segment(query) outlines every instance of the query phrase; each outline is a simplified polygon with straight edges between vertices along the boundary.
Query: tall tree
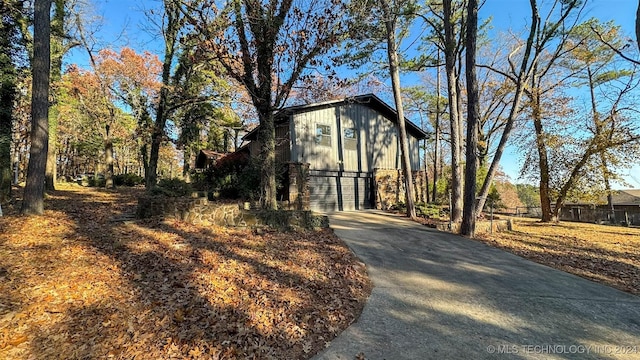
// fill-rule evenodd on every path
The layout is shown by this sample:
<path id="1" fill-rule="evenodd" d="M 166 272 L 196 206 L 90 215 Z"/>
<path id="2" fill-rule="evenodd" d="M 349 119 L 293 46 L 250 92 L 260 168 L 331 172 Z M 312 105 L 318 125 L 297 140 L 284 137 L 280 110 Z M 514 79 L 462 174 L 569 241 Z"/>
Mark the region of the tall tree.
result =
<path id="1" fill-rule="evenodd" d="M 436 111 L 431 110 L 438 107 L 438 94 L 434 95 L 427 88 L 427 86 L 413 86 L 403 88 L 402 91 L 407 113 L 417 115 L 419 119 L 420 127 L 425 131 L 431 131 L 433 138 L 425 138 L 423 143 L 424 187 L 423 189 L 416 190 L 418 199 L 422 198 L 422 201 L 429 202 L 431 194 L 428 180 L 429 168 L 433 163 L 433 168 L 431 174 L 436 177 L 438 161 L 432 162 L 431 160 L 439 158 L 439 117 Z M 434 151 L 430 151 L 429 147 L 432 142 L 435 143 Z"/>
<path id="2" fill-rule="evenodd" d="M 441 95 L 441 83 L 440 60 L 440 50 L 438 48 L 436 62 L 437 60 L 436 75 L 436 102 L 435 109 L 434 132 L 434 152 L 433 175 L 432 201 L 436 203 L 438 194 L 437 185 L 439 177 L 440 161 L 440 148 L 441 130 L 440 119 L 442 114 Z"/>
<path id="3" fill-rule="evenodd" d="M 206 148 L 221 151 L 234 151 L 237 134 L 242 128 L 242 121 L 231 108 L 230 104 L 235 102 L 233 98 L 236 89 L 232 88 L 230 83 L 222 76 L 223 72 L 219 64 L 200 53 L 200 49 L 194 46 L 188 46 L 180 53 L 177 67 L 172 78 L 171 110 L 174 114 L 173 118 L 180 130 L 178 145 L 183 151 L 184 160 L 183 169 L 183 176 L 188 179 L 190 171 L 191 161 L 200 149 Z M 206 141 L 202 135 L 205 131 L 207 135 Z M 234 146 L 230 146 L 230 142 L 234 142 Z"/>
<path id="4" fill-rule="evenodd" d="M 350 31 L 352 35 L 352 42 L 349 47 L 362 49 L 356 53 L 355 58 L 361 62 L 371 60 L 376 50 L 381 47 L 386 50 L 386 60 L 383 67 L 388 69 L 388 73 L 390 77 L 397 115 L 398 133 L 400 141 L 401 159 L 405 189 L 405 199 L 407 207 L 407 217 L 416 218 L 415 203 L 415 194 L 404 114 L 404 108 L 400 80 L 400 63 L 398 51 L 398 47 L 411 23 L 414 16 L 416 5 L 413 0 L 383 0 L 377 1 L 361 0 L 350 3 Z"/>
<path id="5" fill-rule="evenodd" d="M 397 121 L 401 151 L 401 162 L 404 175 L 406 204 L 407 208 L 407 216 L 412 219 L 416 218 L 415 201 L 415 192 L 410 158 L 408 141 L 405 122 L 404 109 L 401 92 L 399 68 L 398 45 L 396 38 L 398 19 L 399 15 L 397 11 L 400 4 L 380 0 L 379 4 L 382 11 L 386 37 L 389 68 L 395 104 L 398 117 Z M 411 6 L 411 2 L 405 5 Z"/>
<path id="6" fill-rule="evenodd" d="M 579 44 L 572 52 L 567 65 L 571 70 L 578 70 L 577 78 L 584 81 L 581 85 L 586 85 L 589 90 L 589 96 L 594 132 L 596 136 L 602 136 L 604 122 L 602 118 L 600 102 L 596 95 L 596 91 L 603 88 L 608 83 L 621 79 L 630 75 L 630 70 L 626 69 L 619 70 L 612 67 L 614 62 L 615 54 L 609 47 L 601 43 L 591 29 L 596 28 L 602 32 L 606 32 L 608 38 L 615 39 L 612 45 L 617 48 L 621 47 L 622 40 L 616 35 L 621 29 L 612 23 L 602 24 L 594 18 L 574 28 L 569 43 L 575 42 Z M 610 219 L 615 223 L 615 215 L 611 183 L 613 179 L 611 168 L 616 158 L 609 159 L 607 151 L 603 150 L 598 154 L 610 213 Z"/>
<path id="7" fill-rule="evenodd" d="M 462 139 L 461 135 L 462 127 L 461 115 L 462 109 L 461 88 L 459 75 L 460 71 L 458 65 L 458 55 L 462 50 L 462 41 L 458 41 L 458 35 L 464 33 L 464 29 L 456 27 L 456 21 L 464 24 L 462 11 L 457 11 L 456 6 L 463 6 L 458 1 L 444 0 L 443 5 L 444 46 L 445 64 L 445 70 L 447 82 L 450 127 L 451 149 L 452 186 L 451 191 L 451 206 L 450 214 L 452 222 L 458 222 L 462 220 L 463 194 L 463 188 L 461 166 L 461 157 Z M 457 35 L 456 30 L 459 31 Z"/>
<path id="8" fill-rule="evenodd" d="M 51 22 L 51 33 L 52 37 L 51 44 L 51 68 L 50 83 L 55 84 L 60 81 L 62 73 L 62 59 L 64 55 L 65 29 L 65 0 L 53 0 L 53 16 Z M 54 101 L 49 110 L 49 142 L 45 178 L 45 190 L 55 190 L 55 184 L 57 175 L 56 152 L 58 116 L 58 110 L 55 103 L 57 96 L 55 89 L 51 89 Z"/>
<path id="9" fill-rule="evenodd" d="M 545 160 L 539 162 L 539 176 L 541 180 L 541 192 L 546 191 L 552 196 L 555 206 L 550 209 L 543 205 L 543 220 L 557 219 L 566 199 L 573 193 L 586 194 L 603 187 L 609 198 L 609 205 L 611 210 L 611 181 L 617 177 L 614 168 L 623 168 L 626 162 L 618 160 L 638 153 L 640 142 L 640 135 L 631 119 L 638 115 L 633 105 L 638 100 L 632 95 L 640 84 L 636 76 L 637 68 L 627 69 L 617 67 L 614 60 L 614 52 L 610 47 L 604 46 L 595 38 L 591 29 L 597 29 L 601 33 L 608 32 L 607 36 L 614 40 L 619 29 L 611 24 L 602 25 L 593 19 L 573 28 L 565 45 L 568 50 L 565 62 L 573 78 L 573 84 L 585 89 L 587 96 L 588 109 L 584 112 L 577 112 L 578 116 L 588 119 L 587 127 L 572 128 L 568 131 L 555 129 L 552 124 L 543 121 L 545 116 L 551 106 L 543 105 L 541 86 L 537 83 L 531 87 L 533 95 L 532 113 L 536 131 L 537 157 Z M 610 43 L 615 46 L 621 42 L 619 38 Z M 575 122 L 569 119 L 568 123 Z"/>
<path id="10" fill-rule="evenodd" d="M 79 9 L 72 9 L 77 5 L 75 1 L 64 0 L 52 0 L 53 10 L 51 22 L 51 76 L 50 80 L 51 86 L 50 92 L 52 101 L 50 105 L 49 116 L 49 143 L 47 163 L 45 179 L 45 190 L 55 190 L 55 184 L 57 180 L 57 140 L 59 117 L 58 99 L 59 95 L 57 89 L 62 76 L 63 68 L 63 58 L 71 49 L 82 44 L 76 39 L 74 39 L 69 28 L 70 23 L 68 15 L 70 10 L 79 12 Z"/>
<path id="11" fill-rule="evenodd" d="M 32 99 L 31 112 L 32 118 L 30 155 L 23 201 L 21 212 L 26 215 L 44 213 L 44 185 L 48 145 L 48 124 L 50 61 L 50 16 L 51 0 L 34 0 L 34 39 L 32 67 L 33 80 L 32 85 Z"/>
<path id="12" fill-rule="evenodd" d="M 258 140 L 261 145 L 261 171 L 262 204 L 265 208 L 276 209 L 275 138 L 274 111 L 283 106 L 293 86 L 307 71 L 308 66 L 320 66 L 319 58 L 330 50 L 337 41 L 341 23 L 342 3 L 336 1 L 270 0 L 259 2 L 248 0 L 236 0 L 220 5 L 215 0 L 203 1 L 185 1 L 189 22 L 194 25 L 198 36 L 202 36 L 200 45 L 224 67 L 228 75 L 244 87 L 257 111 L 260 124 Z"/>
<path id="13" fill-rule="evenodd" d="M 466 148 L 466 165 L 464 189 L 464 203 L 463 216 L 460 231 L 461 235 L 473 237 L 475 232 L 476 214 L 475 210 L 476 198 L 476 176 L 478 165 L 477 151 L 480 113 L 479 108 L 480 103 L 476 69 L 476 56 L 478 25 L 478 4 L 477 0 L 468 0 L 467 12 L 466 39 L 466 63 L 467 101 L 467 125 Z"/>
<path id="14" fill-rule="evenodd" d="M 576 25 L 579 15 L 585 4 L 582 0 L 555 0 L 548 6 L 549 10 L 543 23 L 540 13 L 537 0 L 530 0 L 531 20 L 527 39 L 520 42 L 508 57 L 508 71 L 489 67 L 494 71 L 504 76 L 514 84 L 515 88 L 511 107 L 497 147 L 481 189 L 475 212 L 480 213 L 484 207 L 485 201 L 510 136 L 521 111 L 525 90 L 530 87 L 532 81 L 537 82 L 540 76 L 545 76 L 556 64 L 566 50 L 564 46 L 569 29 Z M 543 190 L 545 180 L 541 179 L 541 186 L 540 195 L 546 199 L 542 201 L 542 207 L 548 209 L 550 215 L 550 204 L 548 191 Z M 544 64 L 540 64 L 540 58 L 546 55 L 548 60 Z M 527 96 L 536 95 L 531 91 L 527 90 Z M 520 58 L 519 65 L 517 60 L 518 56 Z"/>
<path id="15" fill-rule="evenodd" d="M 151 145 L 148 168 L 146 175 L 146 185 L 148 192 L 154 187 L 157 181 L 157 176 L 159 156 L 159 152 L 166 135 L 165 127 L 170 113 L 169 108 L 169 96 L 171 81 L 171 73 L 176 54 L 178 50 L 181 33 L 184 27 L 184 17 L 179 0 L 163 0 L 164 9 L 162 23 L 162 32 L 164 43 L 164 54 L 161 77 L 162 86 L 160 92 L 155 113 L 155 118 L 152 129 L 151 140 Z"/>

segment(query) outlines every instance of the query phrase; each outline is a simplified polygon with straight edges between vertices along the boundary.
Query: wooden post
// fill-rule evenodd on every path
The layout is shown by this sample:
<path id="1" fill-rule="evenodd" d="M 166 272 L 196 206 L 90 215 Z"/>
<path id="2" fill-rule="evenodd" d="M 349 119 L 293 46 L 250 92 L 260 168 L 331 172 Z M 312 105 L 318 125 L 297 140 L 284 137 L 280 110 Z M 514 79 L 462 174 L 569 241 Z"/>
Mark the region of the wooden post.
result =
<path id="1" fill-rule="evenodd" d="M 493 205 L 493 201 L 491 202 L 490 213 L 490 234 L 494 233 L 493 232 L 493 212 L 494 208 Z"/>
<path id="2" fill-rule="evenodd" d="M 452 195 L 450 190 L 449 193 L 449 230 L 452 231 L 453 231 L 452 224 Z"/>
<path id="3" fill-rule="evenodd" d="M 630 225 L 628 216 L 628 212 L 626 210 L 624 214 L 625 216 L 625 226 L 629 227 Z"/>

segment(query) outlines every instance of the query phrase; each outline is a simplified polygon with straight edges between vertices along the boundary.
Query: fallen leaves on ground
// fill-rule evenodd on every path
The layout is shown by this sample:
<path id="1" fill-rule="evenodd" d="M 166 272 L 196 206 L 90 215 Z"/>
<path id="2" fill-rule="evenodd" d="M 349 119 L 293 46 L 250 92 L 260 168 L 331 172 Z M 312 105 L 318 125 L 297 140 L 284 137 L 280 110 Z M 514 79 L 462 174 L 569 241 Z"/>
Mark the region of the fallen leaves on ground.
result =
<path id="1" fill-rule="evenodd" d="M 513 218 L 514 231 L 501 232 L 492 234 L 484 233 L 478 234 L 477 239 L 491 245 L 532 260 L 536 262 L 605 284 L 633 294 L 640 295 L 640 229 L 623 227 L 570 222 L 552 223 L 542 223 L 535 219 Z"/>
<path id="2" fill-rule="evenodd" d="M 115 221 L 125 213 L 133 213 L 140 190 L 130 189 L 107 191 L 67 185 L 47 198 L 45 216 L 27 217 L 11 215 L 0 218 L 0 359 L 78 359 L 82 358 L 147 359 L 189 358 L 198 359 L 292 359 L 309 358 L 358 317 L 371 288 L 365 268 L 339 239 L 329 231 L 290 233 L 267 231 L 263 233 L 217 227 L 199 227 L 180 222 L 140 221 Z"/>

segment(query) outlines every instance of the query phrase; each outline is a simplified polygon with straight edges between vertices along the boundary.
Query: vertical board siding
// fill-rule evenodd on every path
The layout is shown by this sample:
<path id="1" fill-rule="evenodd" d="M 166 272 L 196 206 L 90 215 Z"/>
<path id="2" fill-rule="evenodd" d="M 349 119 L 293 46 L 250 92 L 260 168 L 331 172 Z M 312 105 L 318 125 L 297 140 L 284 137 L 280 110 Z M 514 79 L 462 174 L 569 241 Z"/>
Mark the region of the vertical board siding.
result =
<path id="1" fill-rule="evenodd" d="M 367 136 L 368 132 L 368 128 L 367 115 L 359 109 L 358 105 L 354 104 L 349 104 L 341 106 L 341 121 L 348 126 L 355 128 L 358 141 L 357 151 L 347 151 L 346 160 L 344 166 L 347 170 L 366 172 L 370 171 L 369 168 L 369 160 L 367 154 L 367 149 L 369 141 Z"/>
<path id="2" fill-rule="evenodd" d="M 293 120 L 295 124 L 295 148 L 293 152 L 296 156 L 295 161 L 309 163 L 311 169 L 317 169 L 338 170 L 337 141 L 337 123 L 336 108 L 324 108 L 301 113 L 293 115 Z M 315 140 L 317 124 L 330 126 L 331 132 L 331 147 L 317 144 Z"/>
<path id="3" fill-rule="evenodd" d="M 293 115 L 295 134 L 291 137 L 293 145 L 291 151 L 294 161 L 301 162 L 308 162 L 311 169 L 318 169 L 336 171 L 346 171 L 369 172 L 376 168 L 387 169 L 396 169 L 401 168 L 401 154 L 398 135 L 397 125 L 375 110 L 365 105 L 354 103 L 335 107 L 323 108 Z M 318 145 L 315 141 L 316 124 L 327 125 L 331 127 L 331 147 Z M 357 150 L 348 150 L 338 148 L 344 141 L 344 132 L 345 128 L 356 128 L 358 144 Z M 412 169 L 419 169 L 420 165 L 419 150 L 419 141 L 409 134 L 410 157 Z"/>

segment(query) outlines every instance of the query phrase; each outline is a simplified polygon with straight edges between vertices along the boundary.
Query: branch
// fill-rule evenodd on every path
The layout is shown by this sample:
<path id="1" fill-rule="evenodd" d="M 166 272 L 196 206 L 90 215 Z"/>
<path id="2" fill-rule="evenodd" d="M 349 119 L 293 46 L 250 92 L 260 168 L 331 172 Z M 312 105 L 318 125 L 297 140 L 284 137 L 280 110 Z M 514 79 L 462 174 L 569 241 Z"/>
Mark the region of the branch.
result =
<path id="1" fill-rule="evenodd" d="M 617 54 L 624 59 L 633 63 L 637 65 L 640 65 L 640 61 L 631 58 L 626 55 L 620 50 L 615 47 L 605 40 L 603 35 L 592 25 L 590 25 L 591 30 L 595 33 L 600 41 L 611 50 L 615 52 Z M 639 11 L 640 9 L 640 3 L 639 5 Z"/>

